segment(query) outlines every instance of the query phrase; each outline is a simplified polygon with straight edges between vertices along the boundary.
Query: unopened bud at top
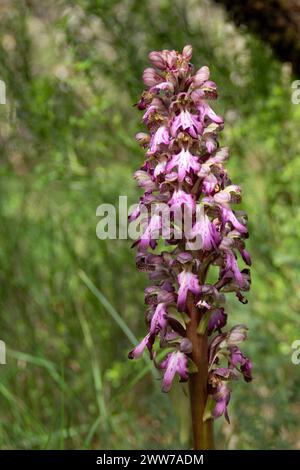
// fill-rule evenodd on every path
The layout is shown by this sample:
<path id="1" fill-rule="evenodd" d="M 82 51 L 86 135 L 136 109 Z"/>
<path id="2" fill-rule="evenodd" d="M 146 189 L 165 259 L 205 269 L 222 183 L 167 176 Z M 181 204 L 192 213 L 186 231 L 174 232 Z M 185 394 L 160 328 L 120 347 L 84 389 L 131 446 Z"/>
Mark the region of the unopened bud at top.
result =
<path id="1" fill-rule="evenodd" d="M 163 57 L 161 52 L 153 51 L 149 53 L 148 57 L 151 62 L 153 65 L 155 67 L 161 70 L 165 70 L 166 66 L 165 61 Z"/>
<path id="2" fill-rule="evenodd" d="M 192 46 L 190 45 L 186 45 L 183 49 L 182 56 L 183 56 L 185 60 L 189 62 L 191 60 L 192 56 Z"/>

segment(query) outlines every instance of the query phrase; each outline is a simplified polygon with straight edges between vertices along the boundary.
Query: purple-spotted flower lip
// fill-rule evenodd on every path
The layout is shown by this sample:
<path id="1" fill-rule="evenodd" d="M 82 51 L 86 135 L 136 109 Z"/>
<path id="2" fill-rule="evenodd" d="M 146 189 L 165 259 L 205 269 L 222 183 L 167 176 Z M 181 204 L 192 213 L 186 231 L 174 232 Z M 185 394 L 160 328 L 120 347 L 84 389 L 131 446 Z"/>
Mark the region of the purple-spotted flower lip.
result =
<path id="1" fill-rule="evenodd" d="M 178 181 L 183 182 L 187 174 L 192 170 L 197 173 L 200 169 L 199 157 L 192 155 L 188 149 L 182 148 L 180 152 L 172 156 L 171 160 L 168 163 L 166 167 L 166 171 L 169 172 L 175 167 L 177 167 L 178 173 Z"/>
<path id="2" fill-rule="evenodd" d="M 141 237 L 139 241 L 139 246 L 141 250 L 148 248 L 150 245 L 152 249 L 156 247 L 157 241 L 159 237 L 159 231 L 161 230 L 162 226 L 162 216 L 159 214 L 153 214 Z"/>
<path id="3" fill-rule="evenodd" d="M 210 335 L 214 332 L 217 331 L 221 332 L 221 329 L 226 325 L 227 321 L 227 315 L 224 310 L 224 308 L 216 308 L 211 311 L 207 329 L 208 335 Z"/>
<path id="4" fill-rule="evenodd" d="M 187 381 L 188 377 L 188 360 L 186 354 L 178 350 L 168 354 L 164 360 L 160 363 L 159 367 L 165 370 L 162 385 L 162 391 L 167 392 L 170 390 L 173 380 L 176 374 L 178 374 L 180 378 L 180 381 Z"/>
<path id="5" fill-rule="evenodd" d="M 230 421 L 227 408 L 230 400 L 230 392 L 226 385 L 225 384 L 221 382 L 216 391 L 212 396 L 216 403 L 213 413 L 213 418 L 217 418 L 223 415 L 228 423 L 230 423 Z"/>
<path id="6" fill-rule="evenodd" d="M 165 174 L 168 161 L 167 157 L 163 156 L 162 156 L 158 162 L 154 170 L 154 177 L 158 177 L 159 175 L 163 175 Z"/>
<path id="7" fill-rule="evenodd" d="M 176 189 L 173 193 L 172 197 L 169 201 L 169 205 L 171 209 L 175 211 L 178 208 L 182 208 L 180 207 L 185 206 L 188 211 L 193 212 L 195 211 L 196 205 L 195 200 L 193 196 L 182 189 Z"/>
<path id="8" fill-rule="evenodd" d="M 202 130 L 202 123 L 198 120 L 197 115 L 192 114 L 187 109 L 182 109 L 178 115 L 174 117 L 173 122 L 171 126 L 171 135 L 176 136 L 179 131 L 185 131 L 189 133 L 192 137 L 196 138 Z"/>
<path id="9" fill-rule="evenodd" d="M 170 141 L 169 131 L 166 125 L 163 125 L 159 127 L 151 137 L 150 141 L 150 145 L 148 153 L 150 155 L 155 154 L 159 149 L 160 145 L 168 145 Z"/>
<path id="10" fill-rule="evenodd" d="M 232 251 L 226 251 L 225 254 L 224 266 L 222 272 L 222 277 L 233 278 L 241 288 L 242 286 L 243 288 L 244 280 L 243 276 L 239 268 L 235 255 Z"/>
<path id="11" fill-rule="evenodd" d="M 188 238 L 192 239 L 198 236 L 201 237 L 201 249 L 205 251 L 209 251 L 213 249 L 216 249 L 220 241 L 220 236 L 216 228 L 215 224 L 211 221 L 207 215 L 204 210 L 204 205 L 197 206 L 196 214 L 197 215 L 195 224 L 188 235 Z"/>
<path id="12" fill-rule="evenodd" d="M 223 124 L 224 121 L 222 117 L 218 116 L 212 109 L 206 101 L 200 101 L 196 106 L 199 112 L 199 116 L 200 122 L 204 122 L 206 118 L 209 118 L 211 122 L 215 123 L 216 124 Z"/>
<path id="13" fill-rule="evenodd" d="M 236 216 L 230 207 L 227 207 L 229 206 L 222 204 L 224 205 L 220 205 L 222 222 L 225 226 L 226 223 L 231 223 L 232 226 L 241 234 L 247 234 L 248 231 L 246 226 L 239 222 Z"/>
<path id="14" fill-rule="evenodd" d="M 209 195 L 214 194 L 216 188 L 218 184 L 218 180 L 216 176 L 212 173 L 210 171 L 208 175 L 207 173 L 202 180 L 201 185 L 202 190 L 205 195 Z"/>
<path id="15" fill-rule="evenodd" d="M 153 344 L 154 342 L 154 338 L 148 333 L 142 340 L 134 349 L 130 351 L 128 355 L 129 359 L 135 359 L 141 357 L 146 347 L 148 348 L 151 357 L 153 356 L 152 349 Z"/>
<path id="16" fill-rule="evenodd" d="M 190 292 L 197 296 L 199 295 L 201 290 L 199 282 L 198 276 L 187 270 L 183 270 L 177 277 L 179 285 L 177 305 L 179 311 L 184 311 L 186 307 L 187 294 Z"/>
<path id="17" fill-rule="evenodd" d="M 243 376 L 245 381 L 248 382 L 252 381 L 252 368 L 253 366 L 251 360 L 248 359 L 242 352 L 239 348 L 239 347 L 235 345 L 230 347 L 230 360 L 229 360 L 231 367 L 234 367 L 241 372 Z"/>
<path id="18" fill-rule="evenodd" d="M 168 316 L 167 304 L 163 303 L 159 303 L 156 308 L 154 313 L 151 319 L 150 326 L 150 335 L 157 335 L 159 331 L 165 330 L 167 326 L 167 314 Z"/>

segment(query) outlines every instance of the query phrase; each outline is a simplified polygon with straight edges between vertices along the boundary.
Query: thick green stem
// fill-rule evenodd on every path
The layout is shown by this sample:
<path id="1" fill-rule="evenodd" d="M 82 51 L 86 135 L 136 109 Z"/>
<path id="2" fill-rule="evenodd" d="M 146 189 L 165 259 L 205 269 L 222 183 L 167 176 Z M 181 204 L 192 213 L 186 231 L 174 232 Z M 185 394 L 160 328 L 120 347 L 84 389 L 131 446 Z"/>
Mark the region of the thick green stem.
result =
<path id="1" fill-rule="evenodd" d="M 203 416 L 207 399 L 208 356 L 208 347 L 207 334 L 198 334 L 197 330 L 201 317 L 202 313 L 195 305 L 193 295 L 189 292 L 187 303 L 190 319 L 187 325 L 187 336 L 191 341 L 193 349 L 191 354 L 191 358 L 199 370 L 195 373 L 190 374 L 189 383 L 193 436 L 194 450 L 205 450 L 214 448 L 213 425 L 213 420 L 210 419 L 203 422 Z"/>

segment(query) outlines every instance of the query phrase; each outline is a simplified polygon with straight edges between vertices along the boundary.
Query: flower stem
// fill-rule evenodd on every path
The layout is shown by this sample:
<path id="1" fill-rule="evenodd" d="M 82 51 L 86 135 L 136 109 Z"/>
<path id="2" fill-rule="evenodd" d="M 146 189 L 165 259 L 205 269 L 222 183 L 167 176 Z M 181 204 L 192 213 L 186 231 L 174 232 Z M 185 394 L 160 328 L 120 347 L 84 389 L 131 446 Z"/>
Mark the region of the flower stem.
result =
<path id="1" fill-rule="evenodd" d="M 189 292 L 187 302 L 190 319 L 187 325 L 187 336 L 191 341 L 193 349 L 191 354 L 191 358 L 199 370 L 195 373 L 190 374 L 189 383 L 193 436 L 193 446 L 194 450 L 205 450 L 214 448 L 213 425 L 213 420 L 210 419 L 203 422 L 203 416 L 207 399 L 208 354 L 207 334 L 201 335 L 197 333 L 197 329 L 201 316 L 201 311 L 195 305 L 193 295 Z"/>

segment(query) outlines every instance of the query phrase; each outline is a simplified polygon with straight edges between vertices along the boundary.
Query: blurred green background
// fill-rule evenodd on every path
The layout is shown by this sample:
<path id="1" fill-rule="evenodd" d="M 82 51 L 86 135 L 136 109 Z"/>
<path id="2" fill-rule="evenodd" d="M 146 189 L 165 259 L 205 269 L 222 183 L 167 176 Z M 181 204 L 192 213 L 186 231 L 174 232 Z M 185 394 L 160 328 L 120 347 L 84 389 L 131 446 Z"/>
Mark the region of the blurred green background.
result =
<path id="1" fill-rule="evenodd" d="M 0 105 L 1 204 L 0 247 L 0 337 L 7 345 L 7 365 L 0 365 L 0 445 L 1 449 L 102 448 L 141 449 L 188 448 L 189 419 L 183 390 L 176 387 L 168 397 L 159 391 L 159 382 L 147 360 L 127 361 L 133 335 L 140 339 L 145 331 L 143 298 L 146 276 L 136 272 L 134 256 L 129 240 L 100 241 L 96 236 L 96 207 L 103 202 L 117 204 L 119 195 L 127 195 L 131 204 L 140 197 L 131 173 L 143 163 L 143 153 L 134 140 L 134 133 L 142 129 L 141 114 L 133 107 L 143 88 L 141 76 L 149 51 L 193 45 L 195 66 L 209 65 L 221 96 L 215 108 L 226 117 L 222 143 L 231 147 L 229 168 L 234 182 L 242 186 L 251 235 L 248 246 L 253 258 L 252 287 L 247 307 L 232 298 L 229 303 L 230 324 L 245 322 L 251 328 L 245 352 L 253 358 L 255 380 L 249 385 L 242 383 L 235 384 L 230 408 L 231 426 L 219 419 L 216 424 L 217 447 L 231 449 L 300 448 L 300 367 L 291 363 L 291 343 L 300 337 L 300 257 L 300 145 L 299 141 L 300 105 L 291 105 L 291 83 L 294 79 L 288 65 L 277 62 L 267 46 L 228 22 L 222 9 L 207 0 L 83 0 L 75 1 L 1 0 L 0 5 L 0 76 L 7 86 L 7 105 Z"/>

